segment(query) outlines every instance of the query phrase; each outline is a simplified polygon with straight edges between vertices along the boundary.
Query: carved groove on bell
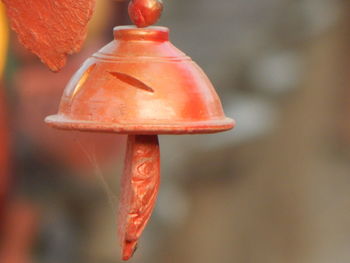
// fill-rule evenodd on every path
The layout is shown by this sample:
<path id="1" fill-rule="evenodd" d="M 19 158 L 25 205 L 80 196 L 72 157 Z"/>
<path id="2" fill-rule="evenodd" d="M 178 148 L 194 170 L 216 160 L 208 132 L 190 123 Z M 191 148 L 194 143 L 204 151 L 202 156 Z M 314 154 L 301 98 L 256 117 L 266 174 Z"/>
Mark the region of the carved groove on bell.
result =
<path id="1" fill-rule="evenodd" d="M 76 85 L 76 86 L 72 95 L 72 99 L 74 99 L 75 95 L 78 93 L 85 83 L 87 79 L 90 75 L 90 74 L 96 66 L 96 64 L 92 64 L 92 65 L 88 67 L 88 68 L 81 77 Z"/>
<path id="2" fill-rule="evenodd" d="M 127 74 L 126 74 L 119 72 L 109 72 L 110 74 L 120 81 L 125 83 L 136 88 L 150 92 L 154 93 L 154 90 L 141 81 Z"/>

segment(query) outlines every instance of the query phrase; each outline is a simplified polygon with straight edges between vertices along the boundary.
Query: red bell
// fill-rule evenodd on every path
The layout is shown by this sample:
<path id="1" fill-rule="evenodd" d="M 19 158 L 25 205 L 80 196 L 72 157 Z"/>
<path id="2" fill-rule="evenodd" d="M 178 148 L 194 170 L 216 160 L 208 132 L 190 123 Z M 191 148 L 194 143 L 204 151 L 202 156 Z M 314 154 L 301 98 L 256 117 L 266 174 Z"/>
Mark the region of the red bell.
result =
<path id="1" fill-rule="evenodd" d="M 47 118 L 47 122 L 57 128 L 99 131 L 106 131 L 130 134 L 177 134 L 210 133 L 228 130 L 233 127 L 233 120 L 225 118 L 220 101 L 211 83 L 201 69 L 188 57 L 171 44 L 168 38 L 169 32 L 167 28 L 161 27 L 138 28 L 130 26 L 121 26 L 114 29 L 115 40 L 88 59 L 73 77 L 66 88 L 61 101 L 59 114 Z"/>
<path id="2" fill-rule="evenodd" d="M 62 129 L 83 130 L 129 134 L 119 211 L 119 230 L 122 243 L 123 259 L 129 259 L 132 255 L 136 248 L 137 241 L 151 215 L 158 192 L 160 169 L 158 134 L 182 134 L 213 133 L 233 129 L 234 121 L 225 117 L 220 100 L 211 83 L 199 66 L 169 42 L 169 30 L 164 27 L 137 28 L 133 26 L 121 26 L 114 29 L 115 40 L 110 43 L 88 59 L 73 77 L 64 91 L 58 115 L 50 116 L 45 120 L 51 126 Z M 133 15 L 133 8 L 146 2 L 159 2 L 155 0 L 137 0 L 131 2 L 129 12 Z M 155 12 L 160 12 L 158 7 Z M 133 21 L 138 21 L 134 16 Z"/>

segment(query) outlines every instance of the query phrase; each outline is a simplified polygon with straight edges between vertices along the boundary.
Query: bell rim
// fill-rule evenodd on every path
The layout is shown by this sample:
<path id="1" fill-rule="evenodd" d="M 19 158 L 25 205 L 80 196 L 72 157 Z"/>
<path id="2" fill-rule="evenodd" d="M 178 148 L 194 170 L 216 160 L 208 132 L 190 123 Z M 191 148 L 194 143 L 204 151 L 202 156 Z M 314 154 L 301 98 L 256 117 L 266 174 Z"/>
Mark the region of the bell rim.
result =
<path id="1" fill-rule="evenodd" d="M 117 26 L 113 28 L 113 33 L 115 41 L 116 40 L 132 40 L 130 41 L 136 40 L 143 41 L 147 40 L 154 41 L 158 41 L 162 42 L 169 41 L 169 36 L 170 32 L 169 28 L 161 26 L 152 26 L 141 28 L 137 27 L 133 25 L 123 25 L 121 26 Z"/>
<path id="2" fill-rule="evenodd" d="M 45 118 L 46 123 L 54 128 L 65 130 L 72 130 L 96 132 L 102 132 L 122 134 L 156 135 L 165 134 L 206 134 L 224 132 L 233 129 L 236 125 L 235 119 L 227 118 L 217 120 L 201 121 L 175 123 L 171 124 L 167 123 L 154 124 L 150 123 L 132 123 L 128 124 L 122 123 L 108 123 L 92 121 L 77 120 L 73 120 L 59 114 L 55 115 L 52 115 Z"/>

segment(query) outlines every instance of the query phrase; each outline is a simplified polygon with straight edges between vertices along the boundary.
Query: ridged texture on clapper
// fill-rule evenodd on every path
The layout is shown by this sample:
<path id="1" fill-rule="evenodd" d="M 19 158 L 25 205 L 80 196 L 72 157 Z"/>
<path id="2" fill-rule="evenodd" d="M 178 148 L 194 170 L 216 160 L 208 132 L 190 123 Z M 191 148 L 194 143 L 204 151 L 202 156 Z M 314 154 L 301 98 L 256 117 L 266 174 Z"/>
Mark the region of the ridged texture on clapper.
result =
<path id="1" fill-rule="evenodd" d="M 151 216 L 157 198 L 160 180 L 160 153 L 158 140 L 157 136 L 145 136 L 139 135 L 135 136 L 129 135 L 128 140 L 125 161 L 124 173 L 121 182 L 122 188 L 121 197 L 119 205 L 119 213 L 118 217 L 119 233 L 122 249 L 122 256 L 123 260 L 127 260 L 131 258 L 137 247 L 137 243 L 145 227 Z"/>

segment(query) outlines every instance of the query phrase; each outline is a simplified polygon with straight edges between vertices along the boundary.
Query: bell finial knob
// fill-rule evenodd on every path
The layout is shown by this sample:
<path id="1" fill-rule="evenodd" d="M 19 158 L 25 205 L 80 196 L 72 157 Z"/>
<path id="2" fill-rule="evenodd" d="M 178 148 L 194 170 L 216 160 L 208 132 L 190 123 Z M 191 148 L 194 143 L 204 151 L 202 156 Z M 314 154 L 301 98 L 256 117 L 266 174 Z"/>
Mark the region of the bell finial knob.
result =
<path id="1" fill-rule="evenodd" d="M 129 9 L 128 7 L 129 15 L 133 23 L 138 27 L 146 27 L 152 25 L 156 23 L 160 17 L 163 9 L 163 4 L 162 0 L 131 0 L 129 4 Z"/>

